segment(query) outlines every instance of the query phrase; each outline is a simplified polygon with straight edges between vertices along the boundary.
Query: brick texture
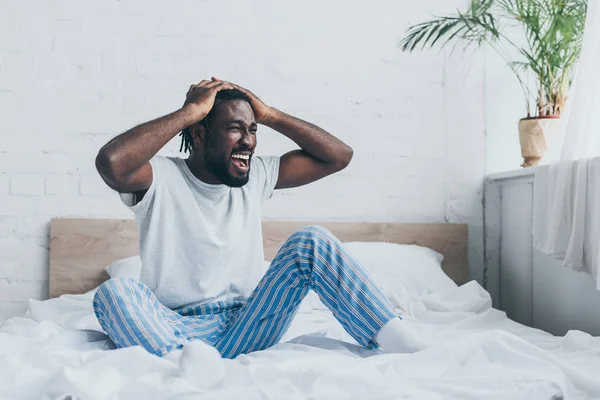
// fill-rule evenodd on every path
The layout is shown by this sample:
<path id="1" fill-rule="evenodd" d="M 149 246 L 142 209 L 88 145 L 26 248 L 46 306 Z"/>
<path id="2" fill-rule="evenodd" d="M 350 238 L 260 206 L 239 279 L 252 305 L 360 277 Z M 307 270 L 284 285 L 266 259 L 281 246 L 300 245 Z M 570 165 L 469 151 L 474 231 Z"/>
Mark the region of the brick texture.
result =
<path id="1" fill-rule="evenodd" d="M 14 196 L 40 196 L 44 195 L 44 177 L 39 175 L 34 175 L 14 174 L 10 180 L 10 194 Z"/>

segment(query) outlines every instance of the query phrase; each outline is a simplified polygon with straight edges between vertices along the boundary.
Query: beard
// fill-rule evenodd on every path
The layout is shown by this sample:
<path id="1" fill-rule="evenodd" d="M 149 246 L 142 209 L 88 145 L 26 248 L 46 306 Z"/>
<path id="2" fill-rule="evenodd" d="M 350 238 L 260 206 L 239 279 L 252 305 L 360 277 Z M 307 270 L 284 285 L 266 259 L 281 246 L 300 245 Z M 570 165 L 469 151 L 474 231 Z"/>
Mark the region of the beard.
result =
<path id="1" fill-rule="evenodd" d="M 204 152 L 204 159 L 205 167 L 211 172 L 224 184 L 231 187 L 241 187 L 248 183 L 251 165 L 251 159 L 248 160 L 248 171 L 242 175 L 233 176 L 229 168 L 231 161 L 231 154 L 221 147 L 221 143 L 213 137 L 215 136 L 209 133 L 206 137 L 206 142 Z"/>

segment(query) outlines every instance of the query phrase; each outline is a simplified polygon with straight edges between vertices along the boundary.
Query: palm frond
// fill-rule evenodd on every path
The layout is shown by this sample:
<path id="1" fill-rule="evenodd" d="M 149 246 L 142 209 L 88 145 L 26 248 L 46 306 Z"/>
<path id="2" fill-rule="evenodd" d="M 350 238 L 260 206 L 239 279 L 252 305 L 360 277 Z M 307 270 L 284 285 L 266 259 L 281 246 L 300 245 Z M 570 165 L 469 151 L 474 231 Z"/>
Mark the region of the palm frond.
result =
<path id="1" fill-rule="evenodd" d="M 566 95 L 580 53 L 587 9 L 587 0 L 472 0 L 469 8 L 465 11 L 458 10 L 455 15 L 443 16 L 409 27 L 398 46 L 404 51 L 412 51 L 439 44 L 443 47 L 449 43 L 458 40 L 470 45 L 480 46 L 487 43 L 503 57 L 519 81 L 528 104 L 531 93 L 521 76 L 531 72 L 538 80 L 536 92 L 539 113 L 548 110 L 554 112 L 563 108 Z M 523 29 L 525 45 L 518 44 L 503 33 L 503 27 L 511 22 L 519 24 Z M 506 49 L 505 45 L 516 50 L 521 59 L 511 60 L 512 56 Z"/>

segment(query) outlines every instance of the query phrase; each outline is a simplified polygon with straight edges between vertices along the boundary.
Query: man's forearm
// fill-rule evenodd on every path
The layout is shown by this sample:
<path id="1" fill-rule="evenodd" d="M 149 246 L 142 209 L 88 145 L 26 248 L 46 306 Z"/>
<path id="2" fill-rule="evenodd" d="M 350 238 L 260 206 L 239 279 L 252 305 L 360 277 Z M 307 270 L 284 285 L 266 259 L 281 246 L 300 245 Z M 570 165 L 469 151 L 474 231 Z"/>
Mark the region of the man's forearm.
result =
<path id="1" fill-rule="evenodd" d="M 151 159 L 163 147 L 176 135 L 194 122 L 194 114 L 184 107 L 172 113 L 151 121 L 141 124 L 114 138 L 101 148 L 99 158 L 110 164 L 113 174 L 118 175 L 124 175 L 136 170 Z"/>
<path id="2" fill-rule="evenodd" d="M 263 123 L 267 126 L 281 133 L 295 142 L 304 151 L 314 157 L 326 163 L 337 164 L 339 163 L 346 164 L 350 161 L 353 152 L 351 148 L 343 142 L 323 129 L 315 125 L 292 116 L 272 107 L 268 117 Z"/>

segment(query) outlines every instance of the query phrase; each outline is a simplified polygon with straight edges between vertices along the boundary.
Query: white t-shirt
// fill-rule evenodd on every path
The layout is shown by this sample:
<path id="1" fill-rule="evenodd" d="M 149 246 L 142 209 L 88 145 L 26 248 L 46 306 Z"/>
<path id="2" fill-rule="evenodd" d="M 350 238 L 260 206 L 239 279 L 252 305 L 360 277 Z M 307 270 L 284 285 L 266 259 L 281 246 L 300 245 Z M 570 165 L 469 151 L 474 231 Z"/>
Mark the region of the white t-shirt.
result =
<path id="1" fill-rule="evenodd" d="M 156 156 L 150 161 L 153 171 L 153 182 L 141 201 L 134 205 L 134 194 L 122 193 L 121 200 L 134 212 L 139 234 L 139 247 L 142 264 L 140 280 L 149 287 L 162 304 L 172 309 L 185 306 L 224 301 L 243 301 L 247 299 L 265 272 L 261 222 L 261 203 L 271 197 L 278 178 L 280 157 L 252 157 L 249 182 L 242 187 L 234 188 L 221 184 L 207 184 L 194 176 L 182 158 Z"/>

